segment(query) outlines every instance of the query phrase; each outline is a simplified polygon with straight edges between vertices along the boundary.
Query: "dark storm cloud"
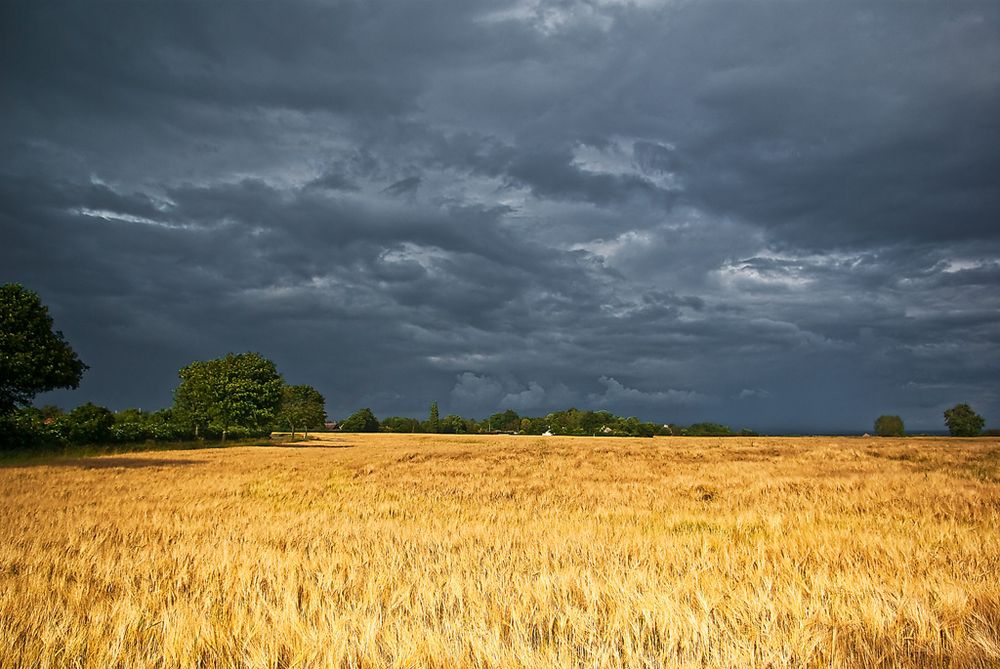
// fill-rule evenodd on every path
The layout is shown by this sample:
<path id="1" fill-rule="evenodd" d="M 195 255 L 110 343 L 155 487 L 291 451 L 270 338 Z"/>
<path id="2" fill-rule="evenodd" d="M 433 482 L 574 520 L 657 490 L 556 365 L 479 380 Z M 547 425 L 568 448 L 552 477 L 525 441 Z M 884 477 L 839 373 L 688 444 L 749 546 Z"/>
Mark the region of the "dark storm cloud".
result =
<path id="1" fill-rule="evenodd" d="M 165 405 L 181 364 L 233 350 L 260 350 L 275 360 L 290 382 L 312 383 L 327 395 L 334 416 L 368 404 L 379 413 L 421 413 L 437 398 L 445 411 L 485 414 L 508 407 L 532 414 L 577 404 L 676 422 L 710 419 L 767 429 L 867 429 L 878 413 L 901 413 L 912 428 L 937 429 L 943 407 L 968 400 L 995 422 L 1000 406 L 994 380 L 1000 372 L 1000 189 L 1000 17 L 988 4 L 795 4 L 455 2 L 412 5 L 372 3 L 7 3 L 0 12 L 0 178 L 1 280 L 21 281 L 39 292 L 91 369 L 79 391 L 51 396 L 67 404 L 93 399 L 116 407 Z"/>

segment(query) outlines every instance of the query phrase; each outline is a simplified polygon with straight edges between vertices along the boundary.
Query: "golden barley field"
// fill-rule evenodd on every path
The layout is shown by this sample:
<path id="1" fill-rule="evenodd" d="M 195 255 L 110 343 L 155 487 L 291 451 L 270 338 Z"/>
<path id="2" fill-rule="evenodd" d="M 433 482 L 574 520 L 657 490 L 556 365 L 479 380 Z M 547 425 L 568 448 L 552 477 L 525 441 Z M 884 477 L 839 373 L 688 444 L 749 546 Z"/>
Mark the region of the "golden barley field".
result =
<path id="1" fill-rule="evenodd" d="M 0 667 L 496 667 L 1000 667 L 1000 440 L 835 438 L 621 439 L 494 436 L 332 435 L 304 446 L 213 449 L 54 460 L 0 468 Z"/>

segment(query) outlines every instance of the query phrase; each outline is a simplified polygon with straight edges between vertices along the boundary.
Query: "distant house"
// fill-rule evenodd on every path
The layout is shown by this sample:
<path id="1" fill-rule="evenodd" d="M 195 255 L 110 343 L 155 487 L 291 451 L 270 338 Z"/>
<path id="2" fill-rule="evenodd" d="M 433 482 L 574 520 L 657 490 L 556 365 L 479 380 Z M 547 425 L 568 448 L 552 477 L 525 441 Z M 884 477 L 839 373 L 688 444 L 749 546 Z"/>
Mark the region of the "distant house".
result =
<path id="1" fill-rule="evenodd" d="M 542 436 L 553 436 L 553 432 L 552 434 L 551 430 L 546 430 L 543 434 L 542 432 Z"/>
<path id="2" fill-rule="evenodd" d="M 324 428 L 328 430 L 333 430 L 337 428 L 339 424 L 335 421 L 326 421 L 324 424 Z"/>

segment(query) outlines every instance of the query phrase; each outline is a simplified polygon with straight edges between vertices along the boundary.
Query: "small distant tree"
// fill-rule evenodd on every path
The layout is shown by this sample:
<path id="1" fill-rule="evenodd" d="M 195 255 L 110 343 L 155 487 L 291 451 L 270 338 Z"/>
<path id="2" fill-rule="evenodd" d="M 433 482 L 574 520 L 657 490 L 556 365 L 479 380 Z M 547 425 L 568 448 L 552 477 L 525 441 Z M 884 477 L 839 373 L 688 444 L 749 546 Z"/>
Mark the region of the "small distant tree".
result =
<path id="1" fill-rule="evenodd" d="M 379 431 L 379 421 L 369 408 L 364 408 L 354 413 L 342 422 L 340 426 L 343 431 L 348 432 L 375 432 Z"/>
<path id="2" fill-rule="evenodd" d="M 414 418 L 397 416 L 392 416 L 382 420 L 380 428 L 383 431 L 397 433 L 414 433 L 422 431 L 422 426 L 419 420 Z"/>
<path id="3" fill-rule="evenodd" d="M 440 432 L 440 424 L 439 409 L 436 401 L 431 404 L 426 427 L 426 431 L 430 433 L 436 433 Z"/>
<path id="4" fill-rule="evenodd" d="M 440 429 L 442 433 L 449 434 L 462 434 L 468 432 L 466 423 L 462 417 L 451 414 L 453 415 L 448 415 L 440 421 Z"/>
<path id="5" fill-rule="evenodd" d="M 294 438 L 298 427 L 307 435 L 310 428 L 322 428 L 326 421 L 325 405 L 325 398 L 313 387 L 306 385 L 284 386 L 282 393 L 282 399 L 277 418 L 277 424 L 290 429 L 292 438 Z"/>
<path id="6" fill-rule="evenodd" d="M 87 366 L 77 356 L 60 331 L 52 331 L 53 323 L 47 309 L 37 294 L 19 284 L 0 284 L 0 417 L 10 414 L 18 407 L 28 405 L 36 394 L 59 388 L 77 388 Z"/>
<path id="7" fill-rule="evenodd" d="M 984 419 L 973 410 L 968 404 L 962 403 L 957 405 L 950 409 L 944 411 L 944 418 L 949 431 L 952 436 L 969 437 L 978 436 L 982 430 L 985 423 Z"/>
<path id="8" fill-rule="evenodd" d="M 487 429 L 493 431 L 512 432 L 519 431 L 521 426 L 521 418 L 515 410 L 508 409 L 503 412 L 491 415 L 487 420 Z"/>
<path id="9" fill-rule="evenodd" d="M 875 420 L 874 427 L 875 435 L 883 437 L 900 437 L 905 435 L 903 419 L 896 415 L 882 415 Z"/>
<path id="10" fill-rule="evenodd" d="M 710 422 L 701 422 L 689 426 L 685 431 L 686 436 L 731 436 L 732 432 L 729 427 L 721 424 Z"/>

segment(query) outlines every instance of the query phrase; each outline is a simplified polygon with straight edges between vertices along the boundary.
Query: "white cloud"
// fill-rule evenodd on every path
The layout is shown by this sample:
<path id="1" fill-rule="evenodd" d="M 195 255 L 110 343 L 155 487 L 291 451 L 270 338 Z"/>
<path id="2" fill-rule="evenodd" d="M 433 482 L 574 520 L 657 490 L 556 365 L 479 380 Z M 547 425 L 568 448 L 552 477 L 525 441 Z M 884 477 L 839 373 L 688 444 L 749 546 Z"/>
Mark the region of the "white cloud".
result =
<path id="1" fill-rule="evenodd" d="M 593 393 L 588 395 L 588 400 L 594 404 L 595 408 L 625 404 L 631 405 L 642 404 L 646 405 L 659 404 L 673 405 L 682 404 L 696 404 L 708 399 L 697 391 L 670 389 L 647 392 L 625 386 L 615 378 L 602 375 L 599 380 L 605 388 L 604 393 Z"/>
<path id="2" fill-rule="evenodd" d="M 757 388 L 744 388 L 739 393 L 734 396 L 734 399 L 740 400 L 755 399 L 765 399 L 770 397 L 771 393 L 766 390 Z"/>

